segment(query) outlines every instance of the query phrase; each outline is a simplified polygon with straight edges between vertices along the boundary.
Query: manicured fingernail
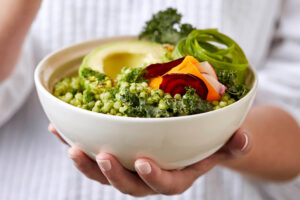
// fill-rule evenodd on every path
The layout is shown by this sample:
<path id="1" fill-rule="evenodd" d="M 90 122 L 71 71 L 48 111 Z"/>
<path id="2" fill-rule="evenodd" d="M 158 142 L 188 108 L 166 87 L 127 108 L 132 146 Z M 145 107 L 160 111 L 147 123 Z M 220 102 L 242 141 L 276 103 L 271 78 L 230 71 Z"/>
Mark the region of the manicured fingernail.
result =
<path id="1" fill-rule="evenodd" d="M 72 158 L 76 156 L 75 153 L 76 155 L 76 150 L 72 148 L 69 148 L 68 150 L 68 154 L 70 158 Z"/>
<path id="2" fill-rule="evenodd" d="M 55 129 L 54 128 L 52 124 L 49 124 L 48 127 L 48 131 L 51 132 Z"/>
<path id="3" fill-rule="evenodd" d="M 151 173 L 151 167 L 149 163 L 147 162 L 137 162 L 136 165 L 137 170 L 142 174 L 146 175 Z"/>
<path id="4" fill-rule="evenodd" d="M 97 159 L 97 162 L 99 166 L 102 171 L 107 171 L 111 170 L 111 164 L 110 160 L 101 160 Z"/>
<path id="5" fill-rule="evenodd" d="M 246 132 L 243 132 L 243 136 L 245 137 L 245 142 L 242 148 L 241 147 L 241 151 L 243 151 L 247 148 L 249 141 L 248 136 Z"/>

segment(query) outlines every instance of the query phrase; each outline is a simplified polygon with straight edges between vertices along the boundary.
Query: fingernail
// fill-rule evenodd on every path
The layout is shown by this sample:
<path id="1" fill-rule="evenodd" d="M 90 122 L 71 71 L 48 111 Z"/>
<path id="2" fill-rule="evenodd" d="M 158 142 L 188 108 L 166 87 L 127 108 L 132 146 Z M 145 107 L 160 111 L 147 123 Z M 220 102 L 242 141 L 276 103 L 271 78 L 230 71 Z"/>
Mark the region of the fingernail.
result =
<path id="1" fill-rule="evenodd" d="M 81 161 L 79 160 L 78 159 L 78 154 L 76 148 L 71 147 L 71 148 L 68 149 L 68 155 L 72 160 L 76 162 Z"/>
<path id="2" fill-rule="evenodd" d="M 244 151 L 247 147 L 249 142 L 248 135 L 244 132 L 243 131 L 243 135 L 245 138 L 245 142 L 242 148 L 241 147 L 241 151 Z"/>
<path id="3" fill-rule="evenodd" d="M 48 131 L 51 132 L 52 132 L 54 128 L 52 124 L 49 124 L 48 127 Z"/>
<path id="4" fill-rule="evenodd" d="M 75 156 L 76 152 L 73 148 L 69 148 L 68 150 L 68 154 L 70 158 L 76 157 Z"/>
<path id="5" fill-rule="evenodd" d="M 97 159 L 97 162 L 99 166 L 102 171 L 107 171 L 111 170 L 111 164 L 110 160 L 101 160 Z"/>
<path id="6" fill-rule="evenodd" d="M 151 167 L 149 163 L 147 162 L 137 162 L 136 165 L 137 170 L 142 174 L 146 175 L 151 173 Z"/>

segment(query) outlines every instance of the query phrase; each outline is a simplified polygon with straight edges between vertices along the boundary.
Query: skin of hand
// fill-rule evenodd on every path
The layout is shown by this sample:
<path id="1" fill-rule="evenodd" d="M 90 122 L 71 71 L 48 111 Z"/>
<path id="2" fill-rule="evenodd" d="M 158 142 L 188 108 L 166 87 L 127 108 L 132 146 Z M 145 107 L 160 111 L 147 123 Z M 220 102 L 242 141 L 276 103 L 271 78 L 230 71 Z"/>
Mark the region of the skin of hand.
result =
<path id="1" fill-rule="evenodd" d="M 182 193 L 191 186 L 196 179 L 223 161 L 228 160 L 242 156 L 250 151 L 252 144 L 251 135 L 245 130 L 239 129 L 221 150 L 209 157 L 197 163 L 187 167 L 182 170 L 177 170 L 167 171 L 162 169 L 153 161 L 147 158 L 140 158 L 135 161 L 135 168 L 137 173 L 130 172 L 123 167 L 113 155 L 106 153 L 101 153 L 96 156 L 97 163 L 92 160 L 78 148 L 75 146 L 71 147 L 68 152 L 70 157 L 73 161 L 78 170 L 82 172 L 86 176 L 91 179 L 101 183 L 113 186 L 123 193 L 138 197 L 154 194 L 158 194 L 173 195 Z M 50 132 L 54 133 L 63 142 L 67 144 L 61 137 L 51 123 L 48 128 Z"/>
<path id="2" fill-rule="evenodd" d="M 196 179 L 217 165 L 221 165 L 237 171 L 247 176 L 264 181 L 280 182 L 292 180 L 300 174 L 300 127 L 293 117 L 283 110 L 277 107 L 268 105 L 261 105 L 252 107 L 244 123 L 240 129 L 236 131 L 232 137 L 223 148 L 211 156 L 197 163 L 180 170 L 167 171 L 162 169 L 153 161 L 147 158 L 140 158 L 135 161 L 136 174 L 123 168 L 116 158 L 112 155 L 105 153 L 99 153 L 96 158 L 97 163 L 92 160 L 84 154 L 81 150 L 74 146 L 69 149 L 69 155 L 78 169 L 89 178 L 104 184 L 112 185 L 123 193 L 135 196 L 144 196 L 152 194 L 163 194 L 167 195 L 180 194 L 190 187 Z M 49 131 L 55 134 L 64 142 L 52 125 L 50 123 Z"/>
<path id="3" fill-rule="evenodd" d="M 289 113 L 278 107 L 270 105 L 261 105 L 257 106 L 254 106 L 250 111 L 242 127 L 252 133 L 253 148 L 250 153 L 238 159 L 228 160 L 224 160 L 221 164 L 243 174 L 262 181 L 277 182 L 282 182 L 289 181 L 299 176 L 300 172 L 300 158 L 299 154 L 300 150 L 300 128 L 297 122 Z"/>
<path id="4" fill-rule="evenodd" d="M 10 76 L 17 62 L 24 40 L 29 29 L 39 9 L 42 0 L 0 0 L 0 48 L 0 83 Z"/>

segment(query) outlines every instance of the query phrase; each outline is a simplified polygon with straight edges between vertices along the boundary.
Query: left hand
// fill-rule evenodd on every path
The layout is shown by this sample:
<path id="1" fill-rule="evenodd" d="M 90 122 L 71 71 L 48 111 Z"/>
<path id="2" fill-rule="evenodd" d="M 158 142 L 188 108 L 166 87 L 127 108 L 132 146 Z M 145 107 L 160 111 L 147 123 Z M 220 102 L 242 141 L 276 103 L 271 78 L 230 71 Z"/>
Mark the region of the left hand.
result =
<path id="1" fill-rule="evenodd" d="M 68 152 L 70 157 L 74 162 L 75 166 L 86 176 L 91 179 L 107 185 L 111 185 L 123 193 L 135 196 L 144 196 L 154 194 L 158 194 L 173 195 L 182 193 L 189 188 L 198 177 L 204 174 L 216 165 L 228 160 L 245 155 L 251 149 L 252 141 L 249 133 L 239 128 L 225 146 L 216 153 L 203 160 L 196 163 L 181 170 L 175 170 L 169 171 L 161 169 L 155 162 L 147 158 L 140 158 L 135 161 L 135 165 L 136 173 L 126 170 L 118 161 L 114 156 L 107 153 L 99 153 L 96 157 L 97 162 L 92 160 L 77 147 L 74 146 L 70 148 Z M 49 126 L 49 131 L 55 134 L 62 141 L 66 143 L 59 135 L 51 124 Z"/>

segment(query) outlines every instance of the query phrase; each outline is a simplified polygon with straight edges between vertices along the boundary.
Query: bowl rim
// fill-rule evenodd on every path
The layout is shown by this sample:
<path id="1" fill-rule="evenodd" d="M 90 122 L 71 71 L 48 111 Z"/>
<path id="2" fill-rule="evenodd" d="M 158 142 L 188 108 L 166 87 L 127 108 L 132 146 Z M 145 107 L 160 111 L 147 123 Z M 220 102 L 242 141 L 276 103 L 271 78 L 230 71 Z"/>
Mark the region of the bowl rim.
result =
<path id="1" fill-rule="evenodd" d="M 114 39 L 117 40 L 128 38 L 128 40 L 137 38 L 134 36 L 130 36 L 121 36 L 105 37 L 93 40 L 89 40 L 64 47 L 61 48 L 51 53 L 46 56 L 40 61 L 35 69 L 34 74 L 34 80 L 36 88 L 40 92 L 47 97 L 50 101 L 54 101 L 54 102 L 66 107 L 67 108 L 83 114 L 92 116 L 93 117 L 105 118 L 111 120 L 117 120 L 127 122 L 153 122 L 172 121 L 194 119 L 192 118 L 202 117 L 227 110 L 236 105 L 244 101 L 252 95 L 252 93 L 254 97 L 257 87 L 258 83 L 257 73 L 255 69 L 249 64 L 247 68 L 251 70 L 254 76 L 253 85 L 249 92 L 242 98 L 232 104 L 220 109 L 210 111 L 202 113 L 195 114 L 182 116 L 178 116 L 157 118 L 148 118 L 130 117 L 111 115 L 102 113 L 98 113 L 87 110 L 74 106 L 63 101 L 54 96 L 52 93 L 47 90 L 41 82 L 40 74 L 47 61 L 52 57 L 56 55 L 69 49 L 89 43 L 93 43 L 99 41 Z"/>

